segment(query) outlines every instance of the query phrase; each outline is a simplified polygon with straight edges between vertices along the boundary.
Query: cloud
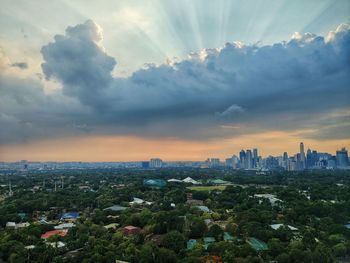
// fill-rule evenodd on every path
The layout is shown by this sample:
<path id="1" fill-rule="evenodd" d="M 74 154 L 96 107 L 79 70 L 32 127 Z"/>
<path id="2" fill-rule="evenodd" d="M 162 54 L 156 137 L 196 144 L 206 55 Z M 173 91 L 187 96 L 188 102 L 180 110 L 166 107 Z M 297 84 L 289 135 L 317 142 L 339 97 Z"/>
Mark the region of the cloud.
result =
<path id="1" fill-rule="evenodd" d="M 102 90 L 107 88 L 112 80 L 111 73 L 116 63 L 115 59 L 107 55 L 102 48 L 102 32 L 100 27 L 92 21 L 88 20 L 84 24 L 80 24 L 74 27 L 67 27 L 65 35 L 56 35 L 53 42 L 43 47 L 41 50 L 45 62 L 41 65 L 46 78 L 49 79 L 54 78 L 62 82 L 63 86 L 63 94 L 69 96 L 78 98 L 83 104 L 90 105 L 102 105 L 105 103 L 100 100 Z"/>
<path id="2" fill-rule="evenodd" d="M 17 62 L 13 63 L 9 66 L 14 67 L 16 67 L 22 69 L 26 69 L 28 68 L 28 64 L 25 62 Z"/>
<path id="3" fill-rule="evenodd" d="M 220 113 L 218 113 L 219 118 L 220 117 L 230 117 L 236 115 L 238 113 L 243 113 L 244 111 L 244 110 L 241 106 L 234 104 L 232 105 L 222 112 Z"/>
<path id="4" fill-rule="evenodd" d="M 185 139 L 205 140 L 220 137 L 232 137 L 244 134 L 273 130 L 286 130 L 317 129 L 322 127 L 324 117 L 334 112 L 350 109 L 350 26 L 345 24 L 341 25 L 324 37 L 308 33 L 304 34 L 294 33 L 290 41 L 265 46 L 253 45 L 246 45 L 240 42 L 228 43 L 223 48 L 205 49 L 197 53 L 190 54 L 188 58 L 178 62 L 150 65 L 135 72 L 129 78 L 116 78 L 111 75 L 117 61 L 107 54 L 103 46 L 102 30 L 97 24 L 90 20 L 82 24 L 67 28 L 64 35 L 56 35 L 54 41 L 44 46 L 41 50 L 44 60 L 42 67 L 46 79 L 54 79 L 62 83 L 62 92 L 46 95 L 38 88 L 31 88 L 22 83 L 15 89 L 6 88 L 16 81 L 12 80 L 0 88 L 4 94 L 0 99 L 6 119 L 11 118 L 18 123 L 29 120 L 35 132 L 27 131 L 32 137 L 49 136 L 86 132 L 98 134 L 123 134 L 156 137 L 175 137 Z M 319 132 L 316 138 L 344 137 L 344 132 L 333 132 L 338 127 L 332 126 L 332 131 Z M 236 129 L 227 129 L 222 127 L 240 127 Z"/>

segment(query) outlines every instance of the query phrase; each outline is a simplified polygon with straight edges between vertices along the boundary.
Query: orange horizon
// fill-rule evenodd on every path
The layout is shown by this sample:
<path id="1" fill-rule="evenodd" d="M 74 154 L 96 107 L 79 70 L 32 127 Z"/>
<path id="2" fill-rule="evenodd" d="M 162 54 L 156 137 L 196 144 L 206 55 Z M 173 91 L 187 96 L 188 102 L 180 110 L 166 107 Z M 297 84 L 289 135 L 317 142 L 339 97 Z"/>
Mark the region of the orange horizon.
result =
<path id="1" fill-rule="evenodd" d="M 238 156 L 240 149 L 247 149 L 258 148 L 259 154 L 264 157 L 270 155 L 277 156 L 282 155 L 285 150 L 289 155 L 293 155 L 299 151 L 299 143 L 304 141 L 305 151 L 310 148 L 319 152 L 328 152 L 334 155 L 336 150 L 343 147 L 350 148 L 350 140 L 338 140 L 320 141 L 298 137 L 295 133 L 276 131 L 257 134 L 243 135 L 235 138 L 215 139 L 204 141 L 194 141 L 169 138 L 157 139 L 148 139 L 140 137 L 128 136 L 88 136 L 76 138 L 75 137 L 35 141 L 23 144 L 13 145 L 4 145 L 0 146 L 0 161 L 7 162 L 13 162 L 21 160 L 36 161 L 51 161 L 64 162 L 68 161 L 99 162 L 113 162 L 142 161 L 157 157 L 167 161 L 203 161 L 209 158 L 217 158 L 224 159 L 234 155 Z"/>

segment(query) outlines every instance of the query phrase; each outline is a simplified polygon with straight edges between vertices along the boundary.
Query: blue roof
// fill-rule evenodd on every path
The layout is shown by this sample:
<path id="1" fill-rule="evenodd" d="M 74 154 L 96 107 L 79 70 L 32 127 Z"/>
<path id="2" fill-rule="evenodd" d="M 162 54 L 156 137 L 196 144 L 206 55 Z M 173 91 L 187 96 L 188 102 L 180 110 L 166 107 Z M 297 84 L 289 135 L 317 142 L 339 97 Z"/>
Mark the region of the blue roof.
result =
<path id="1" fill-rule="evenodd" d="M 192 248 L 197 244 L 197 240 L 195 239 L 191 239 L 187 241 L 187 249 L 192 250 L 190 249 L 194 249 Z"/>
<path id="2" fill-rule="evenodd" d="M 347 224 L 343 226 L 347 227 L 346 228 L 350 229 L 350 223 Z"/>
<path id="3" fill-rule="evenodd" d="M 75 219 L 79 217 L 79 212 L 66 212 L 68 213 L 64 213 L 61 217 L 61 219 Z"/>

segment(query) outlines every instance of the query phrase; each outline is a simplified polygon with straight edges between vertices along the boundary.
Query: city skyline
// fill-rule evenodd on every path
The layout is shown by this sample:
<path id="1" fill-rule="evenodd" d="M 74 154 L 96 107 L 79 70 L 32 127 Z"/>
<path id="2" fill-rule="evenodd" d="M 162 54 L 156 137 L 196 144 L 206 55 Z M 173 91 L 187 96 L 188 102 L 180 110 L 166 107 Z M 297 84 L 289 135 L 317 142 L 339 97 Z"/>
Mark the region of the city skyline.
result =
<path id="1" fill-rule="evenodd" d="M 199 163 L 203 162 L 208 163 L 208 165 L 212 167 L 225 165 L 228 166 L 233 166 L 227 162 L 233 162 L 235 167 L 248 169 L 263 168 L 258 164 L 271 158 L 273 158 L 279 161 L 295 160 L 298 164 L 298 169 L 302 170 L 310 167 L 310 157 L 313 163 L 324 160 L 326 161 L 332 159 L 335 161 L 333 169 L 338 164 L 338 166 L 350 168 L 350 162 L 349 157 L 339 157 L 338 154 L 342 152 L 348 156 L 348 149 L 345 147 L 338 148 L 335 152 L 320 151 L 316 148 L 312 148 L 308 144 L 305 152 L 304 142 L 299 142 L 299 151 L 293 152 L 284 151 L 273 155 L 269 154 L 263 155 L 260 148 L 255 147 L 251 148 L 247 147 L 248 148 L 241 147 L 241 150 L 230 154 L 223 155 L 221 152 L 220 157 L 216 155 L 207 156 L 201 159 L 178 159 L 174 160 L 170 159 L 162 159 L 165 158 L 157 155 L 147 156 L 146 158 L 133 160 L 132 159 L 120 160 L 112 159 L 114 160 L 71 160 L 73 159 L 65 160 L 57 160 L 53 159 L 43 160 L 29 160 L 22 158 L 20 161 L 19 159 L 7 161 L 0 160 L 3 163 L 34 163 L 38 162 L 47 163 L 53 162 L 54 163 L 80 163 L 78 162 L 87 163 L 140 163 L 143 165 L 146 161 L 150 167 L 161 168 L 163 162 L 172 163 L 190 162 Z M 244 166 L 238 166 L 239 161 Z M 343 159 L 340 161 L 337 159 L 339 158 Z M 210 165 L 210 163 L 214 163 L 214 165 Z M 337 163 L 342 161 L 342 164 Z"/>
<path id="2" fill-rule="evenodd" d="M 350 148 L 350 60 L 350 14 L 350 2 L 343 0 L 279 1 L 275 2 L 257 1 L 180 1 L 175 5 L 168 1 L 105 1 L 97 3 L 58 1 L 49 2 L 40 0 L 36 2 L 2 0 L 0 23 L 0 161 L 30 160 L 85 161 L 143 160 L 155 156 L 169 160 L 202 160 L 208 156 L 224 158 L 231 152 L 237 152 L 242 148 L 257 148 L 265 156 L 297 151 L 296 141 L 324 152 L 333 152 L 343 147 Z M 39 20 L 35 15 L 39 6 L 43 16 Z M 57 11 L 52 16 L 52 7 Z"/>

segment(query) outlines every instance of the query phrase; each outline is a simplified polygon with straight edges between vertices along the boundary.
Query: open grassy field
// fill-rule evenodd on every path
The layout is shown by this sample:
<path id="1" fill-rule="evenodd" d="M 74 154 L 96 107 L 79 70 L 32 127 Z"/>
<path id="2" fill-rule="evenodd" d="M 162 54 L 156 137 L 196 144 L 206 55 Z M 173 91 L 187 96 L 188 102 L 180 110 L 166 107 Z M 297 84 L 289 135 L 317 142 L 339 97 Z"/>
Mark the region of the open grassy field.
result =
<path id="1" fill-rule="evenodd" d="M 216 186 L 195 186 L 187 187 L 187 189 L 195 191 L 206 191 L 219 190 L 223 190 L 227 187 L 224 185 L 220 185 Z"/>

